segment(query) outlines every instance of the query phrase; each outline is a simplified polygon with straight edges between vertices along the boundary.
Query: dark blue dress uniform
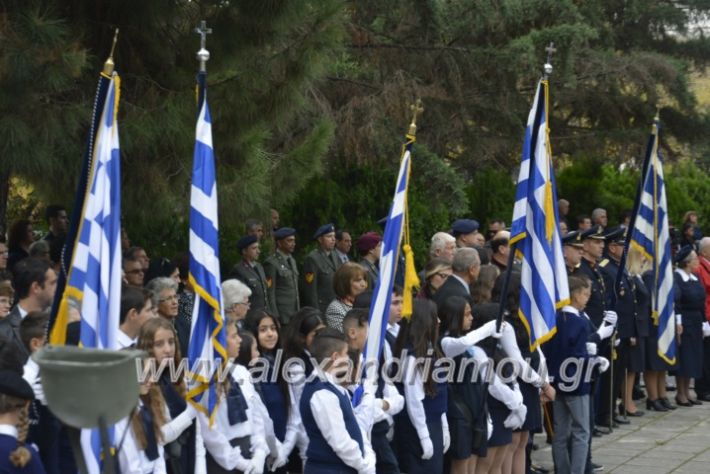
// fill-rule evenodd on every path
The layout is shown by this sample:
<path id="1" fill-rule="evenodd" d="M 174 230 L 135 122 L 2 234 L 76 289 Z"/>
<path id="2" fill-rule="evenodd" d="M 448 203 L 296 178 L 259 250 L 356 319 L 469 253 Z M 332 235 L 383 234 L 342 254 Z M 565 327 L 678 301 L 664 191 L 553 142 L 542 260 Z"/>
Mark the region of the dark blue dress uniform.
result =
<path id="1" fill-rule="evenodd" d="M 584 257 L 573 273 L 574 276 L 586 276 L 591 282 L 591 294 L 585 310 L 587 314 L 596 327 L 600 326 L 603 320 L 603 312 L 609 308 L 609 301 L 607 291 L 608 282 L 601 272 L 598 265 L 589 261 Z"/>
<path id="2" fill-rule="evenodd" d="M 670 364 L 658 355 L 658 323 L 654 321 L 651 312 L 651 293 L 653 289 L 653 271 L 648 271 L 643 276 L 644 287 L 649 297 L 647 315 L 648 337 L 646 340 L 646 370 L 655 371 L 665 371 L 672 370 L 674 366 Z"/>
<path id="3" fill-rule="evenodd" d="M 674 274 L 675 314 L 681 314 L 683 330 L 678 351 L 678 365 L 676 369 L 676 375 L 692 378 L 698 378 L 702 376 L 703 347 L 702 324 L 705 320 L 704 310 L 706 293 L 702 283 L 693 275 L 677 268 Z"/>

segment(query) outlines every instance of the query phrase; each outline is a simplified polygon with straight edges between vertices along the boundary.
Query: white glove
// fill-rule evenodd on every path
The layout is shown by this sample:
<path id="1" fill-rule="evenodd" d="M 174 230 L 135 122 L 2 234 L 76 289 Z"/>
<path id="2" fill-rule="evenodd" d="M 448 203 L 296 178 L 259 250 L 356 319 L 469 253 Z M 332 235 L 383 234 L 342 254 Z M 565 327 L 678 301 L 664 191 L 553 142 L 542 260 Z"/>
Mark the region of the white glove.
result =
<path id="1" fill-rule="evenodd" d="M 194 420 L 197 416 L 198 412 L 197 411 L 191 403 L 188 403 L 185 412 L 189 414 L 190 418 L 190 419 Z"/>
<path id="2" fill-rule="evenodd" d="M 586 345 L 587 352 L 589 356 L 596 356 L 597 354 L 597 346 L 596 344 L 591 342 L 587 342 Z"/>
<path id="3" fill-rule="evenodd" d="M 443 452 L 445 453 L 449 450 L 451 442 L 450 432 L 448 426 L 444 426 L 443 437 Z"/>
<path id="4" fill-rule="evenodd" d="M 709 324 L 706 320 L 702 325 L 702 329 L 703 337 L 709 337 L 710 335 L 710 322 Z"/>
<path id="5" fill-rule="evenodd" d="M 603 321 L 608 323 L 608 324 L 612 326 L 616 326 L 618 320 L 618 316 L 616 312 L 614 311 L 604 311 L 603 315 Z"/>
<path id="6" fill-rule="evenodd" d="M 421 459 L 426 460 L 430 459 L 433 455 L 433 444 L 430 438 L 426 436 L 426 438 L 420 440 L 421 445 L 423 453 Z"/>
<path id="7" fill-rule="evenodd" d="M 622 339 L 618 338 L 614 340 L 614 347 L 618 347 L 620 344 L 621 340 Z"/>
<path id="8" fill-rule="evenodd" d="M 39 400 L 42 405 L 47 405 L 44 395 L 43 388 L 41 382 L 39 374 L 35 379 L 35 380 L 31 382 L 31 387 L 36 399 Z"/>
<path id="9" fill-rule="evenodd" d="M 263 474 L 264 468 L 265 458 L 263 454 L 259 451 L 253 455 L 255 456 L 249 461 L 249 467 L 243 472 L 246 474 Z"/>
<path id="10" fill-rule="evenodd" d="M 493 331 L 491 334 L 492 337 L 496 339 L 500 339 L 502 336 L 503 332 L 506 328 L 507 323 L 504 320 L 501 324 L 500 329 L 497 333 L 495 323 L 493 326 Z"/>
<path id="11" fill-rule="evenodd" d="M 604 357 L 600 356 L 596 356 L 596 362 L 598 365 L 601 373 L 605 372 L 609 369 L 610 363 L 608 359 Z"/>
<path id="12" fill-rule="evenodd" d="M 614 326 L 602 324 L 597 330 L 597 334 L 598 334 L 601 340 L 603 340 L 609 338 L 612 334 L 614 330 Z"/>
<path id="13" fill-rule="evenodd" d="M 676 321 L 676 325 L 682 325 L 682 315 L 680 314 L 676 314 L 675 317 Z"/>
<path id="14" fill-rule="evenodd" d="M 277 455 L 272 462 L 269 468 L 270 471 L 275 471 L 279 468 L 287 464 L 288 462 L 289 453 L 287 453 L 283 445 L 279 443 Z"/>
<path id="15" fill-rule="evenodd" d="M 527 408 L 525 405 L 521 405 L 518 409 L 511 411 L 511 412 L 504 422 L 505 427 L 513 430 L 521 428 L 524 423 L 527 412 Z"/>

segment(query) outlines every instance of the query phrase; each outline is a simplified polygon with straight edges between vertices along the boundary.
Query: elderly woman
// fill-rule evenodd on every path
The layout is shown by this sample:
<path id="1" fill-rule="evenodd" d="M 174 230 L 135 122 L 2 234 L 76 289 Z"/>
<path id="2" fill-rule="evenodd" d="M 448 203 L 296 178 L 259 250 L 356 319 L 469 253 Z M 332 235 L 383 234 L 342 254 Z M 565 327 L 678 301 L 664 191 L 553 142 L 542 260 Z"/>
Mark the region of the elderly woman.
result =
<path id="1" fill-rule="evenodd" d="M 169 277 L 157 277 L 148 282 L 146 289 L 152 292 L 152 301 L 153 307 L 157 309 L 158 316 L 171 321 L 174 326 L 177 333 L 181 352 L 183 354 L 188 354 L 188 350 L 190 333 L 191 328 L 188 322 L 178 317 L 178 298 L 177 294 L 178 286 L 177 282 L 173 279 Z"/>
<path id="2" fill-rule="evenodd" d="M 346 262 L 338 268 L 334 276 L 333 281 L 334 289 L 336 297 L 328 306 L 325 313 L 327 326 L 343 332 L 342 322 L 347 312 L 353 308 L 355 298 L 367 289 L 366 270 L 358 264 L 351 262 Z"/>
<path id="3" fill-rule="evenodd" d="M 676 371 L 677 392 L 676 403 L 680 406 L 686 407 L 703 404 L 699 400 L 690 398 L 689 387 L 691 378 L 698 378 L 702 377 L 703 343 L 702 325 L 705 320 L 704 309 L 706 293 L 702 284 L 694 274 L 700 264 L 697 255 L 691 246 L 685 246 L 679 250 L 675 257 L 677 267 L 674 276 L 675 309 L 677 333 L 679 337 L 678 358 L 678 365 Z"/>
<path id="4" fill-rule="evenodd" d="M 243 322 L 250 307 L 250 297 L 252 293 L 249 287 L 237 279 L 224 280 L 222 284 L 223 302 L 225 310 L 225 315 L 230 323 L 236 323 L 239 329 L 243 329 Z"/>
<path id="5" fill-rule="evenodd" d="M 452 268 L 451 261 L 443 258 L 432 258 L 427 263 L 424 270 L 424 282 L 416 298 L 431 299 L 435 293 L 452 273 L 453 272 Z"/>

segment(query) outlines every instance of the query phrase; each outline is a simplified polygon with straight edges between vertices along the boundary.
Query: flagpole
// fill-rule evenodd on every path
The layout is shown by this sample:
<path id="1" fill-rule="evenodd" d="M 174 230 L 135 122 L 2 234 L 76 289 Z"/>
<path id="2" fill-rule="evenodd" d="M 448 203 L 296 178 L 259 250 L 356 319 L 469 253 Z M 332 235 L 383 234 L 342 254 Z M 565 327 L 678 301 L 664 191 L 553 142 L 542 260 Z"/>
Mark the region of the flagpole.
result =
<path id="1" fill-rule="evenodd" d="M 519 240 L 517 240 L 510 245 L 505 277 L 503 283 L 497 317 L 496 320 L 496 332 L 500 332 L 501 326 L 503 321 L 509 289 L 510 281 L 512 274 L 512 270 L 514 263 L 515 255 Z M 551 63 L 552 55 L 556 50 L 552 41 L 545 49 L 547 53 L 547 59 L 543 67 L 543 81 L 547 81 L 554 68 Z"/>

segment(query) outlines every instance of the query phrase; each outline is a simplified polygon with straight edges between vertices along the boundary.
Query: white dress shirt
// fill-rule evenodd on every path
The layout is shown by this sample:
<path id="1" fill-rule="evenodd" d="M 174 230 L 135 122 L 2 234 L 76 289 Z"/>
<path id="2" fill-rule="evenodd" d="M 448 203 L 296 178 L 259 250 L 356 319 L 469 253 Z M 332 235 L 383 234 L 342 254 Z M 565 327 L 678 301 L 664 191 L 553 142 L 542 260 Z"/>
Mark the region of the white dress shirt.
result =
<path id="1" fill-rule="evenodd" d="M 165 410 L 165 416 L 168 422 L 161 427 L 161 431 L 163 439 L 162 444 L 165 445 L 174 441 L 187 429 L 191 426 L 196 417 L 197 413 L 195 409 L 188 403 L 187 408 L 179 415 L 173 419 L 170 419 L 170 413 L 166 405 Z M 206 452 L 199 423 L 195 422 L 195 457 L 194 474 L 206 474 Z"/>
<path id="2" fill-rule="evenodd" d="M 247 403 L 247 421 L 232 426 L 229 422 L 226 394 L 223 394 L 217 409 L 213 426 L 209 428 L 209 420 L 202 412 L 198 413 L 199 424 L 206 449 L 218 464 L 227 470 L 237 469 L 243 471 L 250 465 L 250 461 L 242 456 L 240 447 L 232 447 L 230 441 L 236 438 L 250 437 L 252 458 L 258 458 L 265 459 L 268 452 L 262 417 L 257 415 L 256 409 L 259 396 L 253 386 L 248 370 L 240 365 L 233 365 L 230 370 L 230 383 L 239 383 L 244 397 Z"/>
<path id="3" fill-rule="evenodd" d="M 116 439 L 121 439 L 125 432 L 125 437 L 118 455 L 119 466 L 122 474 L 163 474 L 167 473 L 164 458 L 164 450 L 162 445 L 158 442 L 158 458 L 151 462 L 146 456 L 145 452 L 139 445 L 132 428 L 132 424 L 128 421 L 130 417 L 126 417 L 118 422 L 115 426 L 117 436 Z M 142 402 L 139 400 L 139 410 L 143 406 Z M 137 412 L 134 416 L 141 416 Z"/>
<path id="4" fill-rule="evenodd" d="M 47 405 L 44 395 L 39 373 L 40 369 L 34 360 L 30 357 L 25 364 L 23 368 L 23 378 L 29 383 L 33 390 L 36 399 L 43 405 Z"/>
<path id="5" fill-rule="evenodd" d="M 123 349 L 131 346 L 135 344 L 136 340 L 131 338 L 126 334 L 119 328 L 117 335 L 117 339 L 118 349 Z"/>
<path id="6" fill-rule="evenodd" d="M 375 474 L 375 456 L 371 449 L 368 449 L 368 443 L 364 442 L 364 457 L 357 442 L 351 437 L 346 428 L 338 397 L 327 389 L 322 389 L 313 393 L 309 403 L 315 423 L 328 444 L 342 462 L 363 474 Z M 325 377 L 339 392 L 349 398 L 349 394 L 345 388 L 339 386 L 331 374 L 326 373 Z M 370 437 L 361 428 L 361 434 L 364 441 Z"/>
<path id="7" fill-rule="evenodd" d="M 409 418 L 417 433 L 420 440 L 430 438 L 429 430 L 426 424 L 426 416 L 423 404 L 423 401 L 426 395 L 421 374 L 416 362 L 416 358 L 412 355 L 408 355 L 405 361 L 404 398 L 406 403 L 405 404 Z M 445 412 L 441 416 L 442 425 L 444 432 L 448 432 L 448 421 Z"/>

